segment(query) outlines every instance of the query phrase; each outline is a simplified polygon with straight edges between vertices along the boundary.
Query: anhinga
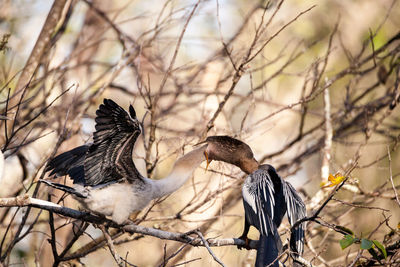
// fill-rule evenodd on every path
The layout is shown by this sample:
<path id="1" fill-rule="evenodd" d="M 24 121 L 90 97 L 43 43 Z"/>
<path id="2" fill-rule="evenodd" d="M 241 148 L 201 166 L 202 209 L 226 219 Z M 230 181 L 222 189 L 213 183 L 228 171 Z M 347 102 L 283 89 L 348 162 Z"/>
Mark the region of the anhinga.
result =
<path id="1" fill-rule="evenodd" d="M 205 160 L 204 152 L 207 146 L 206 144 L 186 154 L 176 161 L 170 174 L 162 180 L 153 180 L 142 176 L 136 168 L 132 158 L 132 154 L 136 140 L 141 132 L 140 124 L 136 117 L 135 109 L 130 105 L 129 114 L 112 100 L 104 99 L 104 103 L 100 105 L 96 112 L 95 127 L 92 144 L 80 146 L 59 155 L 47 163 L 46 171 L 51 171 L 50 175 L 62 176 L 69 175 L 72 179 L 74 184 L 73 188 L 64 185 L 42 180 L 49 185 L 70 193 L 86 208 L 96 213 L 112 217 L 113 221 L 120 224 L 127 220 L 130 214 L 141 210 L 153 199 L 167 195 L 179 189 L 192 174 L 195 169 Z"/>
<path id="2" fill-rule="evenodd" d="M 306 216 L 306 207 L 302 200 L 294 188 L 280 177 L 272 166 L 267 164 L 261 165 L 255 160 L 251 148 L 246 144 L 236 139 L 226 136 L 212 136 L 205 139 L 208 146 L 205 152 L 207 159 L 207 167 L 211 160 L 223 161 L 237 166 L 248 175 L 242 188 L 242 192 L 245 215 L 245 224 L 243 233 L 239 238 L 248 242 L 247 234 L 251 225 L 257 228 L 260 232 L 260 236 L 255 266 L 279 266 L 278 256 L 282 250 L 282 243 L 278 232 L 278 228 L 286 212 L 291 226 Z M 291 232 L 290 243 L 291 254 L 294 262 L 293 266 L 303 266 L 296 262 L 296 255 L 301 256 L 303 252 L 304 236 L 304 230 L 305 226 L 303 222 Z"/>

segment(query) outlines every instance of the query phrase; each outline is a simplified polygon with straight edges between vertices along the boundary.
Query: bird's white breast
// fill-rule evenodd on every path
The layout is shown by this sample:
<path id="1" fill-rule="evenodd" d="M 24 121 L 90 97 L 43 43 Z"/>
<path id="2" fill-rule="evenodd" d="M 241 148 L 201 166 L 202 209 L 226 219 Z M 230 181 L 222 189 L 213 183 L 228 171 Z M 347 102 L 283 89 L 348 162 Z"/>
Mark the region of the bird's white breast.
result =
<path id="1" fill-rule="evenodd" d="M 78 199 L 86 208 L 94 212 L 102 214 L 107 216 L 111 216 L 114 222 L 121 224 L 127 219 L 131 213 L 142 209 L 152 200 L 151 185 L 145 186 L 139 190 L 131 184 L 123 183 L 114 183 L 109 185 L 100 187 L 87 187 L 84 189 L 89 191 L 88 197 L 84 199 Z"/>

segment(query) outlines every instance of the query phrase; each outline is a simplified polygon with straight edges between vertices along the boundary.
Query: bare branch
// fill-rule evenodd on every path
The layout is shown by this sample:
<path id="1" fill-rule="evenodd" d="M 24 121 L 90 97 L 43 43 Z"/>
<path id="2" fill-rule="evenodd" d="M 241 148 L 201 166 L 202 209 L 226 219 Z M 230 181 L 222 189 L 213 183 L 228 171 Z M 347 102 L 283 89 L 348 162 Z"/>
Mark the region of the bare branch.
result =
<path id="1" fill-rule="evenodd" d="M 99 225 L 99 227 L 103 233 L 104 237 L 106 238 L 107 244 L 112 255 L 117 264 L 121 267 L 124 266 L 124 263 L 120 256 L 118 254 L 114 246 L 113 241 L 110 236 L 107 230 L 104 225 Z"/>
<path id="2" fill-rule="evenodd" d="M 400 202 L 396 187 L 395 186 L 393 180 L 392 168 L 392 164 L 390 152 L 389 147 L 387 149 L 388 153 L 389 167 L 389 176 L 394 193 L 396 201 L 400 208 Z"/>
<path id="3" fill-rule="evenodd" d="M 51 202 L 29 197 L 28 195 L 23 195 L 25 196 L 10 198 L 0 198 L 0 207 L 24 207 L 28 206 L 50 211 L 61 215 L 93 223 L 100 224 L 106 223 L 108 226 L 115 227 L 120 227 L 120 226 L 105 218 L 85 212 L 83 212 L 65 207 Z M 193 246 L 205 246 L 201 238 L 195 238 L 190 236 L 191 232 L 187 233 L 176 233 L 164 231 L 158 229 L 145 227 L 143 226 L 131 224 L 132 225 L 126 225 L 122 227 L 123 230 L 130 233 L 136 233 L 153 236 L 162 239 L 172 240 L 190 244 Z M 211 246 L 217 246 L 244 245 L 244 240 L 233 238 L 227 238 L 225 239 L 207 239 L 208 245 Z M 250 248 L 255 249 L 258 243 L 254 241 L 249 244 Z"/>

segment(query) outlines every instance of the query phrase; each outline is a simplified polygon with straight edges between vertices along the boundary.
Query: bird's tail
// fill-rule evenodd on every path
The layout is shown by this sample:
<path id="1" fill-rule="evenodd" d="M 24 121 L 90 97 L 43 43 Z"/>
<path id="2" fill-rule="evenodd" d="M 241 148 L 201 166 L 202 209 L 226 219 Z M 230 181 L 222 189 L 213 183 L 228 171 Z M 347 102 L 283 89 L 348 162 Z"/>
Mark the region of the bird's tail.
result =
<path id="1" fill-rule="evenodd" d="M 71 177 L 75 184 L 84 184 L 84 162 L 86 154 L 88 150 L 89 146 L 83 145 L 70 150 L 63 153 L 50 160 L 47 165 L 45 170 L 46 172 L 51 171 L 50 176 L 56 174 L 57 178 L 59 176 L 69 175 Z"/>
<path id="2" fill-rule="evenodd" d="M 255 266 L 258 267 L 263 267 L 267 266 L 274 267 L 279 267 L 279 262 L 277 258 L 278 258 L 279 252 L 281 249 L 281 244 L 279 239 L 278 243 L 276 239 L 272 234 L 267 235 L 269 236 L 261 235 L 260 234 L 259 244 L 257 249 L 257 253 Z"/>
<path id="3" fill-rule="evenodd" d="M 291 254 L 293 262 L 292 266 L 295 267 L 303 267 L 303 264 L 300 263 L 296 261 L 297 260 L 299 255 L 301 256 L 303 252 L 304 231 L 305 224 L 306 223 L 303 223 L 295 229 L 291 234 L 290 241 L 290 249 L 293 254 Z M 300 250 L 300 254 L 299 252 L 298 250 Z"/>
<path id="4" fill-rule="evenodd" d="M 80 198 L 87 198 L 87 194 L 85 194 L 71 187 L 61 184 L 52 182 L 47 180 L 41 179 L 39 181 L 44 183 L 52 187 L 63 191 L 74 195 Z"/>

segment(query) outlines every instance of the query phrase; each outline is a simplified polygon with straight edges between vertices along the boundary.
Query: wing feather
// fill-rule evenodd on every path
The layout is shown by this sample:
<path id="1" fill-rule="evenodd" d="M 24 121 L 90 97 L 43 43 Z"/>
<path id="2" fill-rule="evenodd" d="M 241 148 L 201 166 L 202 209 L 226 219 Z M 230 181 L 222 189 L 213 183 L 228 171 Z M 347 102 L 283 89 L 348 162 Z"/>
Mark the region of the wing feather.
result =
<path id="1" fill-rule="evenodd" d="M 283 191 L 287 208 L 287 213 L 289 222 L 292 226 L 299 220 L 306 217 L 306 207 L 304 203 L 301 198 L 291 184 L 285 181 L 283 183 Z M 290 242 L 291 250 L 296 252 L 302 255 L 304 248 L 304 241 L 305 223 L 301 223 L 299 226 L 294 229 L 291 235 Z"/>
<path id="2" fill-rule="evenodd" d="M 84 172 L 83 165 L 85 158 L 85 156 L 89 148 L 86 144 L 75 148 L 69 151 L 63 153 L 50 160 L 47 165 L 45 171 L 51 171 L 49 176 L 53 176 L 55 173 L 57 177 L 60 176 L 69 175 L 75 183 L 84 184 Z"/>
<path id="3" fill-rule="evenodd" d="M 132 151 L 137 138 L 141 132 L 140 128 L 140 124 L 136 117 L 136 113 L 131 105 L 129 109 L 129 114 L 122 108 L 113 101 L 109 99 L 104 99 L 104 103 L 100 105 L 96 113 L 95 126 L 96 130 L 93 136 L 94 143 L 89 148 L 84 162 L 85 180 L 85 185 L 92 186 L 125 179 L 131 182 L 141 177 L 132 160 Z"/>
<path id="4" fill-rule="evenodd" d="M 248 176 L 242 189 L 242 192 L 245 209 L 246 219 L 259 230 L 261 235 L 265 235 L 274 234 L 274 229 L 276 228 L 273 223 L 274 213 L 274 187 L 270 177 L 267 173 L 261 170 L 258 170 Z"/>

